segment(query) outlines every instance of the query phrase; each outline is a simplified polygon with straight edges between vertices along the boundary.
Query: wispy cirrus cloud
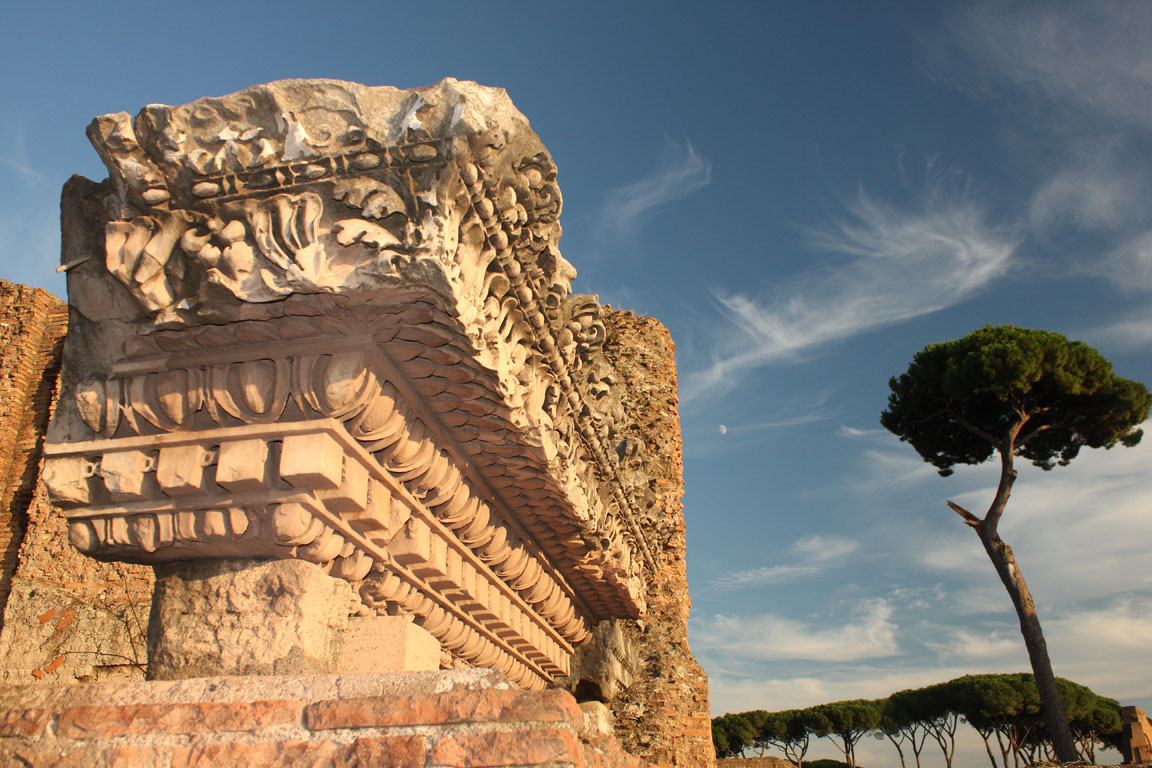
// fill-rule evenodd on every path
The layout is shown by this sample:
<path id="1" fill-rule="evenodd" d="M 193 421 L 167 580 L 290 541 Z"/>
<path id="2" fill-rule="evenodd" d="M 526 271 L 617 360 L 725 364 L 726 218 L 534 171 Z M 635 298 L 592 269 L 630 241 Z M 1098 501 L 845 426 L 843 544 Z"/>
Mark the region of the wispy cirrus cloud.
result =
<path id="1" fill-rule="evenodd" d="M 861 454 L 868 469 L 870 480 L 861 486 L 865 489 L 870 489 L 918 484 L 936 477 L 938 473 L 931 465 L 925 462 L 914 451 L 900 448 L 873 448 L 864 450 Z"/>
<path id="2" fill-rule="evenodd" d="M 834 411 L 815 411 L 810 413 L 788 418 L 770 421 L 730 425 L 720 424 L 719 429 L 721 434 L 735 434 L 757 432 L 799 426 L 827 419 L 834 415 Z"/>
<path id="3" fill-rule="evenodd" d="M 667 140 L 665 144 L 659 166 L 651 175 L 630 184 L 610 190 L 598 214 L 601 233 L 614 238 L 629 238 L 635 235 L 646 215 L 658 206 L 691 195 L 711 182 L 711 162 L 698 153 L 689 141 L 680 144 Z"/>
<path id="4" fill-rule="evenodd" d="M 1082 271 L 1103 277 L 1113 282 L 1115 286 L 1126 292 L 1138 291 L 1143 292 L 1152 291 L 1152 230 L 1132 235 L 1120 244 L 1102 259 L 1085 265 Z"/>
<path id="5" fill-rule="evenodd" d="M 709 583 L 709 588 L 729 589 L 756 586 L 790 583 L 819 575 L 824 569 L 818 564 L 795 563 L 767 566 L 751 569 L 747 569 L 723 576 Z"/>
<path id="6" fill-rule="evenodd" d="M 1014 632 L 1009 627 L 981 631 L 965 628 L 956 629 L 925 642 L 925 646 L 943 660 L 971 662 L 994 665 L 998 668 L 1027 668 L 1028 658 L 1019 632 Z"/>
<path id="7" fill-rule="evenodd" d="M 811 535 L 803 538 L 794 543 L 791 548 L 793 552 L 805 557 L 809 562 L 825 563 L 837 560 L 850 554 L 859 549 L 859 542 L 848 538 L 831 535 Z"/>
<path id="8" fill-rule="evenodd" d="M 809 535 L 793 543 L 789 549 L 793 561 L 774 565 L 742 570 L 722 576 L 710 582 L 708 587 L 715 589 L 729 589 L 790 583 L 817 576 L 829 569 L 838 567 L 845 558 L 859 549 L 859 541 L 837 536 Z"/>
<path id="9" fill-rule="evenodd" d="M 0 156 L 0 165 L 15 171 L 21 176 L 30 182 L 43 183 L 48 182 L 48 176 L 42 172 L 23 163 L 7 157 Z"/>
<path id="10" fill-rule="evenodd" d="M 976 72 L 993 81 L 1007 81 L 1020 92 L 1035 96 L 1046 110 L 1075 111 L 1091 122 L 1123 123 L 1143 131 L 1152 130 L 1152 51 L 1147 42 L 1152 23 L 1152 4 L 1124 2 L 1103 2 L 1091 4 L 1063 3 L 987 3 L 962 5 L 949 26 L 952 38 L 968 56 Z"/>
<path id="11" fill-rule="evenodd" d="M 1152 345 L 1152 310 L 1145 309 L 1131 314 L 1124 318 L 1087 330 L 1082 334 L 1085 339 L 1098 343 L 1106 343 L 1111 346 L 1126 350 L 1132 350 Z"/>
<path id="12" fill-rule="evenodd" d="M 1152 193 L 1149 142 L 1152 137 L 1152 51 L 1147 42 L 1152 33 L 1152 4 L 1127 2 L 1073 3 L 983 3 L 960 5 L 947 24 L 947 35 L 929 56 L 950 49 L 949 82 L 966 85 L 977 98 L 1001 99 L 1007 110 L 1026 121 L 1015 141 L 1032 160 L 1033 190 L 1024 218 L 1046 257 L 1065 271 L 1103 277 L 1125 293 L 1152 291 L 1152 213 L 1144 203 Z M 1100 331 L 1101 337 L 1132 348 L 1151 341 L 1138 325 L 1147 318 L 1138 307 L 1135 317 L 1121 318 Z"/>
<path id="13" fill-rule="evenodd" d="M 918 208 L 903 208 L 877 200 L 861 189 L 848 217 L 833 226 L 812 232 L 812 245 L 848 257 L 836 266 L 798 276 L 772 297 L 764 298 L 742 294 L 716 295 L 717 304 L 725 318 L 741 332 L 737 341 L 716 354 L 709 368 L 687 373 L 681 392 L 683 400 L 730 389 L 749 371 L 768 364 L 800 360 L 820 348 L 866 332 L 930 313 L 966 300 L 1008 271 L 1018 240 L 1012 229 L 991 224 L 985 208 L 965 191 L 940 183 L 926 190 Z"/>
<path id="14" fill-rule="evenodd" d="M 897 626 L 892 620 L 893 610 L 889 603 L 881 598 L 862 601 L 843 623 L 800 621 L 772 614 L 745 616 L 719 615 L 691 624 L 691 640 L 693 648 L 703 653 L 717 653 L 750 661 L 806 660 L 828 662 L 841 662 L 893 656 L 900 653 L 897 637 Z"/>
<path id="15" fill-rule="evenodd" d="M 803 399 L 796 399 L 789 403 L 782 404 L 775 419 L 753 421 L 749 420 L 726 419 L 726 423 L 719 424 L 720 435 L 731 435 L 727 440 L 735 440 L 739 443 L 741 438 L 750 438 L 766 432 L 791 428 L 826 420 L 835 417 L 839 412 L 839 407 L 830 405 L 835 390 L 829 389 Z M 740 419 L 747 418 L 741 413 Z"/>
<path id="16" fill-rule="evenodd" d="M 1066 165 L 1053 172 L 1037 189 L 1033 195 L 1028 216 L 1030 226 L 1041 233 L 1069 226 L 1088 231 L 1120 229 L 1147 218 L 1147 207 L 1144 203 L 1149 185 L 1147 173 L 1125 162 L 1120 148 L 1097 149 L 1067 156 Z"/>
<path id="17" fill-rule="evenodd" d="M 843 423 L 835 432 L 836 436 L 852 439 L 870 439 L 888 435 L 887 430 L 852 427 Z"/>

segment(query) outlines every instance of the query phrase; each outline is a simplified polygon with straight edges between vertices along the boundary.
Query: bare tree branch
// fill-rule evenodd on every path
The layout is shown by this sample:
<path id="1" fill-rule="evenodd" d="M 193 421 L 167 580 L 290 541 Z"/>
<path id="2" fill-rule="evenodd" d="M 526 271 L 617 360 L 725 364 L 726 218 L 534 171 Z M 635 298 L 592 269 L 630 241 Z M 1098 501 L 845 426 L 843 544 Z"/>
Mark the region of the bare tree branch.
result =
<path id="1" fill-rule="evenodd" d="M 958 514 L 963 517 L 967 525 L 979 529 L 982 521 L 972 513 L 959 505 L 950 500 L 946 501 L 949 507 Z"/>

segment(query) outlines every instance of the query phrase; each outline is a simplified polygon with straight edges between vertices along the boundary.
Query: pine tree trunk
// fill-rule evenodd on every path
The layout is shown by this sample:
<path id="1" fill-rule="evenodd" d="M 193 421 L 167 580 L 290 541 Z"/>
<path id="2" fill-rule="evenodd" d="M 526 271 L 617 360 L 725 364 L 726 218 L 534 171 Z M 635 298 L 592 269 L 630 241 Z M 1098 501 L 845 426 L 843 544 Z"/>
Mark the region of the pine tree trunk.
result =
<path id="1" fill-rule="evenodd" d="M 884 734 L 886 736 L 896 749 L 900 758 L 901 768 L 907 768 L 904 754 L 899 742 L 889 733 L 885 731 Z"/>
<path id="2" fill-rule="evenodd" d="M 1011 548 L 1000 539 L 996 532 L 978 528 L 978 532 L 985 549 L 1011 598 L 1019 619 L 1021 631 L 1031 663 L 1047 728 L 1058 759 L 1066 763 L 1080 760 L 1068 722 L 1064 706 L 1057 688 L 1044 637 L 1031 594 L 1017 565 Z"/>
<path id="3" fill-rule="evenodd" d="M 979 731 L 985 745 L 987 753 L 990 759 L 993 768 L 1000 768 L 1000 767 L 991 749 L 988 735 L 983 731 Z"/>

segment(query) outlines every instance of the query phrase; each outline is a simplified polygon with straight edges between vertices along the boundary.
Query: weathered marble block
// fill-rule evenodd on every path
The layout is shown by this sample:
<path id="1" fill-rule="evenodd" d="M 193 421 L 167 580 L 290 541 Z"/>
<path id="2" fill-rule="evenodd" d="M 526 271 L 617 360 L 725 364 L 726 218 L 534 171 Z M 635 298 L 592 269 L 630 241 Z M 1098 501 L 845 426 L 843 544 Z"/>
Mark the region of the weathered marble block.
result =
<path id="1" fill-rule="evenodd" d="M 49 436 L 44 481 L 67 516 L 74 546 L 96 558 L 156 564 L 199 559 L 303 560 L 356 591 L 361 613 L 410 617 L 458 663 L 494 668 L 525 687 L 540 687 L 568 674 L 571 655 L 601 621 L 642 615 L 665 535 L 640 458 L 643 445 L 627 436 L 619 376 L 603 354 L 606 331 L 597 299 L 569 292 L 575 271 L 557 249 L 561 196 L 548 152 L 502 90 L 451 80 L 411 92 L 328 80 L 283 81 L 177 107 L 157 105 L 95 119 L 88 134 L 110 172 L 102 184 L 76 177 L 65 187 L 62 226 L 71 313 L 60 402 Z"/>
<path id="2" fill-rule="evenodd" d="M 209 559 L 166 564 L 158 568 L 148 637 L 149 679 L 174 679 L 223 675 L 326 674 L 340 671 L 343 654 L 343 630 L 347 629 L 353 593 L 346 581 L 328 576 L 313 564 L 297 560 L 247 561 Z"/>

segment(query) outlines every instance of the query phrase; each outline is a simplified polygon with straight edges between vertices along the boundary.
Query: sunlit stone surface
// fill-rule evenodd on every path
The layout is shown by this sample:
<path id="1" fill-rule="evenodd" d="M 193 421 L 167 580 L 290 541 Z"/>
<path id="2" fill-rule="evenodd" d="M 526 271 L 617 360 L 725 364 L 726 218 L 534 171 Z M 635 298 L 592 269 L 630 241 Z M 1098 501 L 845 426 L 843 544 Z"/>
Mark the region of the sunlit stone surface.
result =
<path id="1" fill-rule="evenodd" d="M 96 558 L 150 563 L 205 559 L 300 559 L 351 585 L 358 614 L 409 616 L 441 644 L 442 664 L 493 667 L 524 687 L 538 688 L 568 674 L 571 655 L 601 621 L 641 616 L 667 525 L 652 518 L 653 495 L 639 459 L 644 446 L 626 434 L 619 376 L 604 356 L 605 329 L 596 298 L 569 293 L 575 271 L 559 252 L 561 198 L 551 157 L 503 91 L 451 80 L 411 92 L 322 79 L 261 85 L 224 97 L 98 117 L 88 131 L 111 176 L 99 185 L 76 176 L 65 188 L 62 224 L 71 310 L 60 401 L 46 450 L 45 483 L 68 518 L 72 544 Z"/>

